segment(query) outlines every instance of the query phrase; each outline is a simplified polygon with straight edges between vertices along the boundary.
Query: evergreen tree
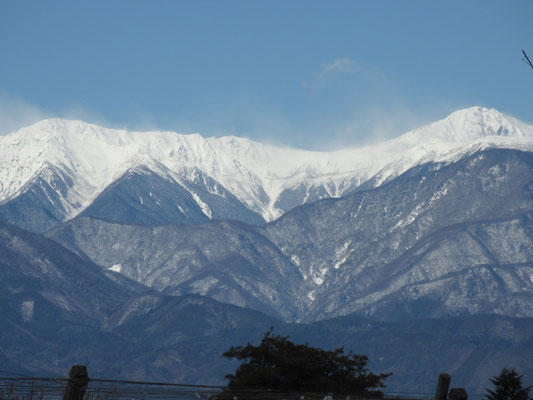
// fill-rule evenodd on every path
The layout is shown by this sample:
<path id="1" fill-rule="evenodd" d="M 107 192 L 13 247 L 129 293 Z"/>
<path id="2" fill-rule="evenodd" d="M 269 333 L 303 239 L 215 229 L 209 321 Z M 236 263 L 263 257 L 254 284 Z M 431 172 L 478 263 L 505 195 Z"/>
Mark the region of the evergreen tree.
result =
<path id="1" fill-rule="evenodd" d="M 225 376 L 229 381 L 227 387 L 229 391 L 243 389 L 259 389 L 293 391 L 347 393 L 368 396 L 380 397 L 383 393 L 377 389 L 385 386 L 383 382 L 391 373 L 373 374 L 367 368 L 368 357 L 364 355 L 345 354 L 342 347 L 329 351 L 303 344 L 298 345 L 279 335 L 274 335 L 271 328 L 264 336 L 259 346 L 250 345 L 233 347 L 224 353 L 223 357 L 244 361 L 237 369 L 235 373 Z"/>
<path id="2" fill-rule="evenodd" d="M 515 371 L 517 370 L 504 368 L 499 375 L 490 379 L 494 386 L 494 390 L 486 389 L 486 396 L 488 400 L 530 400 L 529 393 L 531 386 L 524 388 L 522 385 L 522 375 Z"/>

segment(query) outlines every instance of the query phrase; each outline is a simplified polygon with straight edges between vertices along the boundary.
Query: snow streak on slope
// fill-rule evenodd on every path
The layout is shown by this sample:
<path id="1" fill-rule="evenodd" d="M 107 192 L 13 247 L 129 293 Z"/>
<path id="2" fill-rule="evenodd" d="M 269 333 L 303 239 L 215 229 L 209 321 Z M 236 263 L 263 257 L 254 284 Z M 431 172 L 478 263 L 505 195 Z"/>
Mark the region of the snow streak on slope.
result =
<path id="1" fill-rule="evenodd" d="M 296 205 L 326 197 L 341 197 L 368 180 L 375 187 L 414 166 L 431 161 L 451 162 L 475 151 L 493 147 L 533 151 L 533 127 L 524 124 L 493 109 L 475 107 L 455 112 L 445 119 L 377 145 L 331 152 L 316 152 L 270 146 L 237 137 L 205 138 L 197 134 L 185 135 L 169 132 L 132 132 L 108 129 L 78 121 L 55 119 L 45 120 L 0 138 L 0 204 L 18 196 L 39 176 L 46 178 L 46 171 L 51 167 L 56 168 L 72 180 L 72 185 L 61 199 L 68 218 L 75 216 L 91 203 L 104 189 L 131 168 L 143 166 L 164 176 L 170 172 L 176 180 L 184 178 L 194 181 L 198 171 L 214 179 L 252 210 L 259 213 L 269 222 Z"/>

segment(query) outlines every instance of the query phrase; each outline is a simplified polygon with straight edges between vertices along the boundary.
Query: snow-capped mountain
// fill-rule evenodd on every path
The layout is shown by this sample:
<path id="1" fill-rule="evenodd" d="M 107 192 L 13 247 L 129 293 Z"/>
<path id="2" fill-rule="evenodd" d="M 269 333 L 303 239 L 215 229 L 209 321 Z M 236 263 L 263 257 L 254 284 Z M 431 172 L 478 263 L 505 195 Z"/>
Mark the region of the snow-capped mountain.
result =
<path id="1" fill-rule="evenodd" d="M 220 301 L 255 309 L 288 321 L 314 321 L 355 312 L 384 320 L 445 317 L 466 314 L 493 313 L 517 317 L 533 317 L 533 152 L 490 148 L 445 166 L 430 162 L 414 168 L 377 188 L 357 191 L 338 199 L 326 199 L 297 207 L 261 228 L 230 221 L 218 221 L 186 226 L 172 224 L 154 226 L 113 223 L 99 219 L 78 217 L 47 232 L 47 236 L 80 255 L 87 257 L 105 269 L 112 270 L 164 293 L 180 295 L 190 293 L 205 295 Z"/>
<path id="2" fill-rule="evenodd" d="M 319 346 L 335 347 L 341 342 L 356 351 L 368 352 L 383 370 L 393 371 L 398 389 L 423 391 L 441 369 L 465 377 L 464 386 L 481 387 L 480 375 L 489 376 L 510 361 L 530 375 L 533 304 L 533 128 L 493 110 L 471 108 L 382 144 L 327 153 L 273 147 L 238 138 L 210 138 L 166 132 L 130 132 L 106 129 L 76 121 L 46 120 L 0 139 L 0 268 L 7 273 L 0 282 L 0 325 L 8 327 L 0 333 L 0 363 L 26 374 L 41 370 L 59 373 L 80 358 L 115 374 L 118 363 L 136 368 L 120 370 L 130 378 L 205 382 L 206 377 L 225 376 L 219 354 L 231 345 L 241 344 L 275 324 L 304 341 L 315 338 Z M 408 380 L 422 386 L 402 387 Z M 66 356 L 57 359 L 58 345 Z"/>
<path id="3" fill-rule="evenodd" d="M 0 217 L 18 223 L 17 219 L 29 219 L 22 226 L 37 231 L 42 231 L 77 215 L 87 208 L 111 185 L 133 171 L 150 171 L 188 194 L 187 203 L 195 202 L 193 215 L 199 210 L 208 218 L 239 219 L 244 207 L 250 210 L 244 222 L 264 220 L 271 221 L 297 205 L 327 197 L 340 197 L 355 190 L 363 184 L 375 187 L 424 162 L 451 162 L 476 151 L 489 148 L 533 150 L 533 127 L 491 109 L 475 107 L 455 112 L 445 119 L 405 134 L 395 139 L 375 145 L 331 152 L 317 152 L 271 146 L 236 137 L 206 138 L 196 134 L 186 135 L 170 132 L 132 132 L 105 128 L 79 121 L 52 119 L 42 121 L 0 138 Z M 176 219 L 192 219 L 185 207 L 176 200 Z M 129 201 L 138 202 L 140 207 L 149 193 L 136 193 Z M 216 212 L 220 208 L 233 211 Z M 159 198 L 152 202 L 158 207 Z M 42 208 L 36 213 L 36 204 Z"/>

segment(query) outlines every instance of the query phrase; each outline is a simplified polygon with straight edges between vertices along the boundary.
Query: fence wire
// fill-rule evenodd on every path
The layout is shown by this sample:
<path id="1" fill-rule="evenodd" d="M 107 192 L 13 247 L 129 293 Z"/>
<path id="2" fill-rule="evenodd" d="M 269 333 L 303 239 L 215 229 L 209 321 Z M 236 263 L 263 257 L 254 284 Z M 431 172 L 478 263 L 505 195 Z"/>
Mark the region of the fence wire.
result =
<path id="1" fill-rule="evenodd" d="M 365 399 L 359 396 L 344 395 L 340 396 L 327 393 L 311 393 L 245 389 L 225 392 L 222 386 L 194 385 L 169 383 L 117 380 L 95 379 L 89 378 L 88 386 L 84 396 L 84 400 L 106 400 L 179 399 L 202 400 L 245 400 L 249 399 L 264 400 L 338 400 L 342 399 L 363 400 L 376 400 L 374 399 Z M 0 400 L 54 400 L 63 398 L 69 379 L 65 378 L 32 378 L 28 377 L 6 378 L 0 377 Z M 385 393 L 381 400 L 429 400 L 434 397 L 431 393 Z"/>
<path id="2" fill-rule="evenodd" d="M 148 382 L 122 381 L 116 380 L 90 379 L 83 400 L 155 399 L 186 399 L 207 400 L 222 392 L 222 387 L 212 386 L 190 385 Z M 53 378 L 0 378 L 0 400 L 29 400 L 62 399 L 69 379 Z"/>
<path id="3" fill-rule="evenodd" d="M 43 378 L 0 378 L 0 400 L 28 400 L 51 399 L 62 399 L 64 391 L 68 381 L 67 379 Z"/>

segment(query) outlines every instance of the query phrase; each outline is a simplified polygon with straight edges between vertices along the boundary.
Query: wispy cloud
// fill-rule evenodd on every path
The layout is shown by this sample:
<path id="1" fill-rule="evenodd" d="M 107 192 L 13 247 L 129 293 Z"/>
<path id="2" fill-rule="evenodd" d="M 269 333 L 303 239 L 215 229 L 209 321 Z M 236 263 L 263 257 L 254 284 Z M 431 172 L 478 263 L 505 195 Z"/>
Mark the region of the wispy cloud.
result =
<path id="1" fill-rule="evenodd" d="M 314 128 L 322 131 L 317 134 L 317 149 L 355 147 L 382 141 L 396 137 L 406 132 L 445 116 L 447 112 L 453 110 L 454 106 L 436 98 L 412 101 L 406 92 L 409 87 L 387 75 L 378 67 L 351 59 L 339 57 L 317 68 L 317 72 L 301 85 L 309 92 L 309 103 L 321 111 L 316 119 L 312 113 L 308 118 L 313 121 Z"/>
<path id="2" fill-rule="evenodd" d="M 326 86 L 329 79 L 335 76 L 342 75 L 350 75 L 356 73 L 358 69 L 356 62 L 352 59 L 349 58 L 339 57 L 321 66 L 320 70 L 308 79 L 302 82 L 302 86 L 310 90 L 314 93 L 319 91 Z"/>
<path id="3" fill-rule="evenodd" d="M 52 113 L 48 111 L 29 103 L 13 97 L 1 91 L 0 92 L 0 135 L 4 135 L 16 131 L 22 127 L 30 125 L 40 120 L 52 117 Z"/>
<path id="4" fill-rule="evenodd" d="M 23 127 L 31 125 L 41 120 L 49 118 L 61 118 L 75 120 L 81 120 L 85 122 L 93 123 L 104 127 L 137 130 L 157 130 L 158 128 L 151 114 L 145 112 L 139 107 L 131 107 L 136 118 L 128 123 L 117 121 L 113 121 L 107 118 L 100 112 L 91 109 L 79 103 L 72 103 L 57 110 L 49 110 L 8 94 L 0 90 L 0 135 L 5 135 L 14 132 Z"/>
<path id="5" fill-rule="evenodd" d="M 322 68 L 321 75 L 325 75 L 333 73 L 353 73 L 357 70 L 355 62 L 349 58 L 336 58 L 330 63 L 323 65 Z"/>

